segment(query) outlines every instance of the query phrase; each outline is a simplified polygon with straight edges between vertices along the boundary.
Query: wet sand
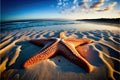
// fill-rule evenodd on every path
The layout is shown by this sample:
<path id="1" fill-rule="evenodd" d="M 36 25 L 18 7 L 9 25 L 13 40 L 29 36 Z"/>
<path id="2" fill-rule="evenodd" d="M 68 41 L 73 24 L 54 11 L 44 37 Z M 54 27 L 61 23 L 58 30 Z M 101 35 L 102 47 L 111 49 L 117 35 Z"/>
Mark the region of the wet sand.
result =
<path id="1" fill-rule="evenodd" d="M 120 28 L 116 26 L 112 25 L 89 23 L 81 22 L 83 23 L 78 24 L 60 25 L 41 27 L 37 27 L 25 28 L 17 30 L 9 31 L 5 31 L 0 34 L 1 36 L 1 40 L 0 49 L 1 47 L 0 54 L 0 61 L 1 61 L 0 65 L 1 79 L 4 80 L 118 80 L 118 79 L 120 75 L 120 48 Z M 95 67 L 93 71 L 89 73 L 85 72 L 81 67 L 76 65 L 65 58 L 61 55 L 57 55 L 47 60 L 32 66 L 28 68 L 22 68 L 23 63 L 33 55 L 42 49 L 42 47 L 39 47 L 30 43 L 29 40 L 35 39 L 50 38 L 57 38 L 60 32 L 65 32 L 65 33 L 68 37 L 75 38 L 88 38 L 93 40 L 96 42 L 86 45 L 76 47 L 78 48 L 80 47 L 84 49 L 79 51 L 81 51 L 81 55 L 91 64 Z"/>

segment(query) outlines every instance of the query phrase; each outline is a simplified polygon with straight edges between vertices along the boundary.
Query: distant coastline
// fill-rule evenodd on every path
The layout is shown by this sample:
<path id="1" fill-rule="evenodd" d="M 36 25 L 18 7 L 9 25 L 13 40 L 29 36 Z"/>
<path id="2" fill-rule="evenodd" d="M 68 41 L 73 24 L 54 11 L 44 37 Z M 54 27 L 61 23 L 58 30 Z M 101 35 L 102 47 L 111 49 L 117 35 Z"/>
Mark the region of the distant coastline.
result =
<path id="1" fill-rule="evenodd" d="M 81 19 L 83 20 L 78 19 L 75 21 L 83 21 L 94 22 L 107 23 L 120 24 L 120 18 L 110 19 L 102 18 L 100 19 Z"/>

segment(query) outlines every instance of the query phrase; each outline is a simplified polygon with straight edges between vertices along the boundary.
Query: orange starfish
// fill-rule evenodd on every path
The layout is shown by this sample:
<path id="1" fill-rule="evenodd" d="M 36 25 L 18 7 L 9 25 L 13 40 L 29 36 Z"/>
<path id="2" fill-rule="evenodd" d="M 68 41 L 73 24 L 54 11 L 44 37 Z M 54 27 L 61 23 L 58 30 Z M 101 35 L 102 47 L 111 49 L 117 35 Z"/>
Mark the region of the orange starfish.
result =
<path id="1" fill-rule="evenodd" d="M 29 41 L 34 44 L 39 46 L 43 45 L 44 46 L 42 50 L 41 50 L 36 54 L 25 62 L 23 66 L 25 68 L 31 66 L 35 64 L 43 61 L 51 57 L 59 52 L 60 53 L 69 60 L 76 64 L 80 66 L 88 72 L 91 72 L 93 70 L 93 66 L 86 60 L 81 56 L 75 48 L 80 45 L 81 45 L 93 42 L 93 40 L 87 39 L 79 39 L 69 38 L 65 36 L 64 32 L 61 32 L 59 36 L 59 38 L 45 39 L 33 40 Z"/>

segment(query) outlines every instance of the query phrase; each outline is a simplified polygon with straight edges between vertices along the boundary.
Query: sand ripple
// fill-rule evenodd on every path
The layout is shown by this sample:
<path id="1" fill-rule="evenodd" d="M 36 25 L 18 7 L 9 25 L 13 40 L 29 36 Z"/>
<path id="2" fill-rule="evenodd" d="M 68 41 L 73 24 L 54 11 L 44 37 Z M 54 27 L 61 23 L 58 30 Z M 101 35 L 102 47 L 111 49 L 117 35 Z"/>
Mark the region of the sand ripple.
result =
<path id="1" fill-rule="evenodd" d="M 94 80 L 107 80 L 109 79 L 116 80 L 119 78 L 120 74 L 119 63 L 120 65 L 120 41 L 119 37 L 120 35 L 116 31 L 104 30 L 83 31 L 73 30 L 74 29 L 68 30 L 62 30 L 64 29 L 56 30 L 44 30 L 33 28 L 34 29 L 16 30 L 13 32 L 3 33 L 1 42 L 0 46 L 1 48 L 0 53 L 1 59 L 0 68 L 0 72 L 2 72 L 1 78 L 4 80 L 57 80 L 83 80 L 89 80 L 87 79 Z M 41 48 L 29 43 L 28 41 L 32 39 L 47 38 L 54 37 L 58 37 L 58 34 L 62 31 L 64 31 L 66 35 L 75 38 L 86 38 L 93 39 L 95 42 L 91 44 L 83 46 L 81 47 L 87 48 L 83 55 L 85 59 L 89 61 L 95 68 L 92 73 L 86 73 L 83 69 L 76 65 L 72 63 L 60 55 L 55 56 L 55 57 L 41 63 L 37 64 L 32 67 L 27 69 L 24 69 L 20 66 L 22 66 L 23 62 L 40 50 Z"/>

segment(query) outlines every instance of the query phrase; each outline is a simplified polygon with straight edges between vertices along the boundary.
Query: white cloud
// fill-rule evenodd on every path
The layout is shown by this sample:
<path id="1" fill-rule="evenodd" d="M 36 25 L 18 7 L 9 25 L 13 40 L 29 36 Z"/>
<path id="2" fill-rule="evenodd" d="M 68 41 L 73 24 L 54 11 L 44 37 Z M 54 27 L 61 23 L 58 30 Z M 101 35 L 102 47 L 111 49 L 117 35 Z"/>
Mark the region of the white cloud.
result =
<path id="1" fill-rule="evenodd" d="M 84 0 L 81 2 L 88 2 L 93 0 Z"/>
<path id="2" fill-rule="evenodd" d="M 71 9 L 74 10 L 76 9 L 76 6 L 72 6 Z"/>
<path id="3" fill-rule="evenodd" d="M 117 3 L 118 2 L 112 2 L 112 3 L 108 5 L 108 7 L 102 10 L 98 10 L 98 11 L 103 12 L 107 12 L 112 10 L 113 8 Z"/>
<path id="4" fill-rule="evenodd" d="M 87 9 L 89 8 L 88 3 L 87 5 L 88 0 L 84 0 L 80 3 L 79 2 L 79 6 L 82 8 Z"/>
<path id="5" fill-rule="evenodd" d="M 76 4 L 78 1 L 79 0 L 73 0 L 73 4 Z"/>
<path id="6" fill-rule="evenodd" d="M 93 5 L 87 5 L 93 1 L 94 0 L 82 0 L 82 2 L 79 2 L 79 0 L 73 0 L 73 2 L 72 2 L 69 0 L 59 0 L 58 3 L 57 8 L 61 9 L 58 11 L 62 14 L 71 15 L 79 14 L 77 15 L 81 14 L 80 15 L 83 13 L 86 14 L 95 14 L 95 15 L 99 13 L 102 14 L 103 11 L 103 13 L 106 12 L 110 12 L 114 7 L 117 3 L 115 2 L 110 3 L 106 8 L 103 7 L 104 3 L 105 5 L 108 0 L 99 0 L 99 1 L 92 4 Z M 101 9 L 102 8 L 104 9 Z"/>
<path id="7" fill-rule="evenodd" d="M 117 3 L 118 2 L 113 2 L 109 4 L 106 8 L 102 9 L 100 9 L 102 5 L 103 6 L 105 4 L 105 0 L 99 0 L 101 1 L 94 3 L 91 7 L 90 5 L 90 9 L 91 9 L 98 12 L 108 12 L 112 10 L 113 8 Z"/>
<path id="8" fill-rule="evenodd" d="M 97 10 L 104 4 L 104 0 L 100 0 L 100 1 L 95 3 L 91 6 L 89 7 L 92 8 L 93 10 Z"/>
<path id="9" fill-rule="evenodd" d="M 62 5 L 62 2 L 59 2 L 58 5 Z"/>

